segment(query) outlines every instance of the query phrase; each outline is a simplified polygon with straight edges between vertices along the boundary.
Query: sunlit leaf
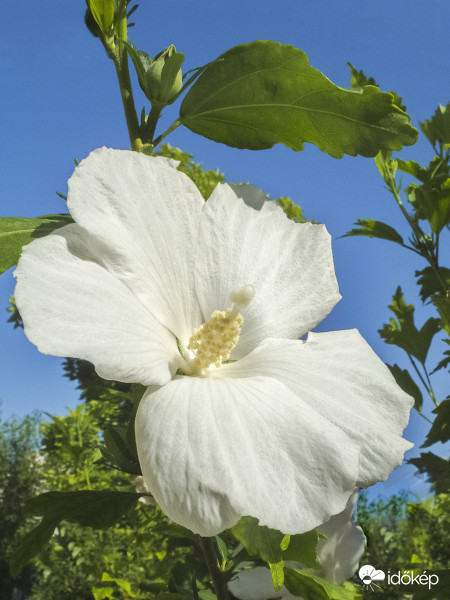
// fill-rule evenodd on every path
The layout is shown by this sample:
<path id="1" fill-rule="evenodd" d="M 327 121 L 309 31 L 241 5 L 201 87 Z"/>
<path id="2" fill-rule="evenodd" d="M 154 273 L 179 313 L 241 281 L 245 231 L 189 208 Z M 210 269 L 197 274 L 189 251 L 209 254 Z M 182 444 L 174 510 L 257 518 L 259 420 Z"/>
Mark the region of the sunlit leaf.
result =
<path id="1" fill-rule="evenodd" d="M 21 253 L 22 247 L 36 238 L 42 237 L 61 227 L 74 222 L 69 214 L 56 214 L 32 218 L 16 217 L 0 217 L 0 273 L 2 273 L 11 267 L 17 264 Z"/>
<path id="2" fill-rule="evenodd" d="M 355 586 L 339 586 L 317 576 L 303 570 L 296 570 L 285 568 L 285 587 L 293 594 L 305 598 L 317 600 L 362 600 L 362 597 Z"/>
<path id="3" fill-rule="evenodd" d="M 357 91 L 336 86 L 320 72 L 309 65 L 305 53 L 294 47 L 269 41 L 258 41 L 233 47 L 208 66 L 187 94 L 180 108 L 180 122 L 194 132 L 230 146 L 255 150 L 270 148 L 279 142 L 294 150 L 302 151 L 304 142 L 310 142 L 336 158 L 341 158 L 344 154 L 370 156 L 375 156 L 380 149 L 400 150 L 402 146 L 416 143 L 417 132 L 409 123 L 410 117 L 393 104 L 393 97 L 371 85 Z"/>
<path id="4" fill-rule="evenodd" d="M 358 219 L 358 221 L 354 224 L 360 227 L 357 229 L 353 229 L 341 237 L 358 236 L 363 236 L 382 239 L 394 242 L 403 245 L 403 239 L 399 233 L 392 227 L 382 222 L 371 219 Z"/>
<path id="5" fill-rule="evenodd" d="M 448 144 L 450 141 L 450 101 L 447 106 L 439 105 L 431 119 L 427 120 L 420 124 L 421 129 L 433 146 L 438 142 L 442 144 Z"/>

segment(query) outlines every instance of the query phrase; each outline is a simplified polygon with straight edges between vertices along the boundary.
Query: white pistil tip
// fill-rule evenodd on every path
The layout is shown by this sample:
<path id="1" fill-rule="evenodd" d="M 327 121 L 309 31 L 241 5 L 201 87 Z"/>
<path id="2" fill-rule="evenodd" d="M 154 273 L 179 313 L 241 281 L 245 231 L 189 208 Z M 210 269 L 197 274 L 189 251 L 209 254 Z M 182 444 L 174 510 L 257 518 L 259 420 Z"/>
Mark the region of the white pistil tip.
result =
<path id="1" fill-rule="evenodd" d="M 230 295 L 230 300 L 237 306 L 243 308 L 247 307 L 250 302 L 253 298 L 255 294 L 255 289 L 253 285 L 248 284 L 240 288 L 233 290 Z"/>

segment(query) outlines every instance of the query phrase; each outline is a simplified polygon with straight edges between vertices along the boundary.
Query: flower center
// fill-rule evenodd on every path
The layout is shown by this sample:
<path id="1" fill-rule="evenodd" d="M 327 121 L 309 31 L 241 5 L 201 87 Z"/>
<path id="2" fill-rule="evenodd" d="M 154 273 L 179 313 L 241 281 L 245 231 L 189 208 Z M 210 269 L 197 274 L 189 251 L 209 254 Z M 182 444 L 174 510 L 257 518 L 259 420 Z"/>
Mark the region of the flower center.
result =
<path id="1" fill-rule="evenodd" d="M 255 290 L 251 284 L 233 291 L 230 296 L 233 306 L 223 311 L 217 310 L 212 313 L 210 320 L 202 324 L 199 328 L 194 330 L 193 334 L 190 338 L 187 347 L 195 356 L 189 363 L 185 374 L 197 376 L 205 376 L 208 368 L 212 365 L 219 369 L 223 362 L 229 359 L 231 352 L 238 342 L 240 336 L 243 318 L 239 311 L 247 306 L 254 296 Z"/>

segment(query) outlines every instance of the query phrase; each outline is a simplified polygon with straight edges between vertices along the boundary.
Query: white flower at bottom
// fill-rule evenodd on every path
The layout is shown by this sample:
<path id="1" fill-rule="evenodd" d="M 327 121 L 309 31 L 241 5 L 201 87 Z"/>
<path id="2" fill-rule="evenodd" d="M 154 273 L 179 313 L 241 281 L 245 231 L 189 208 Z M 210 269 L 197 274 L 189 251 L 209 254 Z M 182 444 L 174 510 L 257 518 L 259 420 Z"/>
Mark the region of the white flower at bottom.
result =
<path id="1" fill-rule="evenodd" d="M 317 548 L 317 557 L 321 567 L 315 571 L 315 574 L 331 582 L 339 585 L 353 576 L 365 551 L 366 539 L 362 530 L 354 521 L 353 514 L 359 491 L 355 491 L 350 498 L 343 512 L 333 516 L 328 522 L 316 529 L 327 537 L 319 540 Z M 256 567 L 250 569 L 242 570 L 228 585 L 229 589 L 234 596 L 241 600 L 265 600 L 269 598 L 280 598 L 284 600 L 298 600 L 299 597 L 292 594 L 283 586 L 277 593 L 274 589 L 271 574 L 268 568 L 262 567 Z M 300 563 L 291 564 L 285 565 L 291 568 L 304 568 Z"/>
<path id="2" fill-rule="evenodd" d="M 202 535 L 213 535 L 235 524 L 243 514 L 254 516 L 264 525 L 292 534 L 312 529 L 343 510 L 356 485 L 363 488 L 387 477 L 411 445 L 401 438 L 413 402 L 396 384 L 390 372 L 356 331 L 310 334 L 306 340 L 299 340 L 325 317 L 340 298 L 333 266 L 330 237 L 323 225 L 293 223 L 275 206 L 259 201 L 252 207 L 247 187 L 245 203 L 228 185 L 218 185 L 206 204 L 194 184 L 165 159 L 100 148 L 79 164 L 69 182 L 68 206 L 75 222 L 25 246 L 16 271 L 16 300 L 28 338 L 44 353 L 91 360 L 100 377 L 149 385 L 136 416 L 136 437 L 140 464 L 149 491 L 171 519 Z"/>

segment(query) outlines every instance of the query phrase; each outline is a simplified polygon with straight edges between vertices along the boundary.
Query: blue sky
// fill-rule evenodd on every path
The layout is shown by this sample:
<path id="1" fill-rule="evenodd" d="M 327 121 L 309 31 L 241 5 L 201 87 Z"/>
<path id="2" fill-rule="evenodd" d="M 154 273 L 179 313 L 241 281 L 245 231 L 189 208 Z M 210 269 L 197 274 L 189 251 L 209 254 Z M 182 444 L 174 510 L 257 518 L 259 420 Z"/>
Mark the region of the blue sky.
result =
<path id="1" fill-rule="evenodd" d="M 130 38 L 137 47 L 153 55 L 172 43 L 186 55 L 185 69 L 203 65 L 236 44 L 263 38 L 294 45 L 307 52 L 311 64 L 339 85 L 349 86 L 348 61 L 375 78 L 384 91 L 395 90 L 403 98 L 415 126 L 433 113 L 439 103 L 445 104 L 450 100 L 448 36 L 450 9 L 447 0 L 379 0 L 370 3 L 357 0 L 257 0 L 228 0 L 225 4 L 208 0 L 157 2 L 143 0 L 135 16 L 136 27 L 130 30 Z M 114 68 L 98 41 L 89 34 L 83 23 L 84 1 L 28 0 L 6 4 L 3 15 L 6 23 L 0 43 L 0 63 L 2 94 L 0 161 L 2 177 L 0 191 L 1 214 L 23 216 L 65 212 L 64 202 L 54 192 L 65 192 L 75 157 L 81 159 L 98 146 L 128 148 L 128 140 Z M 275 197 L 287 195 L 301 205 L 307 217 L 325 223 L 333 237 L 336 271 L 343 299 L 318 330 L 358 328 L 384 361 L 408 366 L 402 353 L 380 341 L 377 331 L 390 316 L 387 306 L 398 284 L 402 285 L 408 301 L 416 303 L 418 323 L 431 316 L 427 308 L 421 308 L 413 278 L 414 270 L 425 267 L 414 256 L 388 242 L 354 238 L 339 239 L 358 218 L 373 218 L 390 223 L 405 235 L 406 228 L 371 159 L 346 157 L 337 161 L 308 144 L 303 153 L 295 153 L 281 146 L 262 152 L 238 151 L 202 138 L 180 127 L 166 140 L 190 153 L 207 168 L 219 168 L 231 182 L 250 181 Z M 73 385 L 63 378 L 59 358 L 41 356 L 20 331 L 11 329 L 5 311 L 0 319 L 0 381 L 1 417 L 22 416 L 36 409 L 58 414 L 76 403 L 78 394 Z M 433 156 L 428 142 L 422 135 L 416 145 L 402 151 L 402 158 L 426 162 Z M 427 431 L 427 424 L 414 414 L 406 436 L 420 446 Z M 0 306 L 5 308 L 14 286 L 11 271 L 0 278 Z M 392 488 L 412 486 L 406 469 L 392 479 L 400 481 Z M 430 365 L 436 364 L 444 345 L 437 340 L 432 347 Z M 445 374 L 435 376 L 436 389 L 442 398 L 445 392 Z M 169 109 L 160 129 L 176 118 L 176 106 Z M 135 84 L 138 109 L 146 102 Z"/>

